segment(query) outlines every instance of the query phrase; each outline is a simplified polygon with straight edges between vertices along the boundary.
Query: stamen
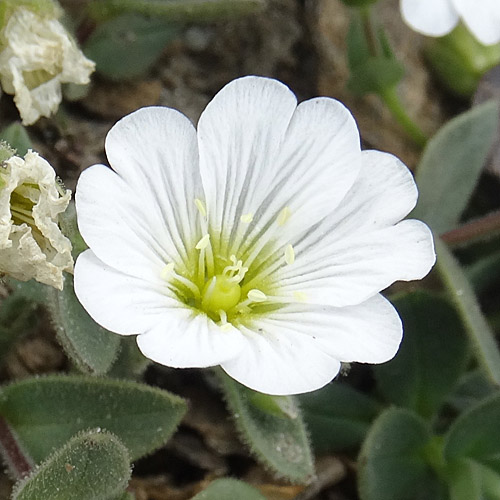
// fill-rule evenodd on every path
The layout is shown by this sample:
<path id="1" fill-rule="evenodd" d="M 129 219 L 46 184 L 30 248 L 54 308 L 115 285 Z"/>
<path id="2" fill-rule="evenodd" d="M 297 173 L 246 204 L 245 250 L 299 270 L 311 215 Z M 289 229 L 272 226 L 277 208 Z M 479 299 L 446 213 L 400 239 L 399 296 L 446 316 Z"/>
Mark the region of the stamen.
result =
<path id="1" fill-rule="evenodd" d="M 192 293 L 194 297 L 199 299 L 201 296 L 200 291 L 197 286 L 188 279 L 181 275 L 175 272 L 175 266 L 172 262 L 164 266 L 160 273 L 160 277 L 164 280 L 170 283 L 173 287 L 179 288 L 178 284 L 172 282 L 176 281 L 183 285 Z"/>
<path id="2" fill-rule="evenodd" d="M 198 242 L 195 247 L 195 248 L 199 250 L 203 250 L 207 248 L 209 246 L 210 242 L 210 236 L 209 234 L 205 234 Z"/>
<path id="3" fill-rule="evenodd" d="M 247 294 L 247 299 L 236 305 L 233 310 L 237 312 L 250 312 L 251 310 L 249 306 L 253 303 L 261 303 L 268 300 L 268 296 L 261 291 L 257 289 L 251 289 Z"/>
<path id="4" fill-rule="evenodd" d="M 282 226 L 287 222 L 291 215 L 291 213 L 290 208 L 287 206 L 283 208 L 278 216 L 277 221 L 278 226 Z"/>
<path id="5" fill-rule="evenodd" d="M 162 270 L 161 269 L 160 276 L 163 280 L 167 281 L 170 276 L 174 270 L 175 265 L 173 264 L 175 263 L 170 263 L 166 265 L 165 266 Z"/>
<path id="6" fill-rule="evenodd" d="M 221 325 L 223 325 L 227 324 L 227 316 L 226 312 L 222 309 L 221 308 L 218 312 L 219 315 L 221 320 Z"/>
<path id="7" fill-rule="evenodd" d="M 261 291 L 257 289 L 253 289 L 248 292 L 247 297 L 253 302 L 263 302 L 267 300 L 267 296 Z"/>
<path id="8" fill-rule="evenodd" d="M 244 223 L 248 224 L 252 222 L 253 220 L 253 214 L 251 213 L 247 213 L 249 214 L 245 214 L 240 217 L 241 222 Z"/>
<path id="9" fill-rule="evenodd" d="M 290 244 L 285 248 L 285 252 L 284 255 L 285 261 L 288 265 L 292 265 L 294 263 L 295 259 L 295 253 L 292 245 Z"/>
<path id="10" fill-rule="evenodd" d="M 204 202 L 197 198 L 194 201 L 195 204 L 198 210 L 202 216 L 206 218 L 207 216 L 206 208 Z"/>

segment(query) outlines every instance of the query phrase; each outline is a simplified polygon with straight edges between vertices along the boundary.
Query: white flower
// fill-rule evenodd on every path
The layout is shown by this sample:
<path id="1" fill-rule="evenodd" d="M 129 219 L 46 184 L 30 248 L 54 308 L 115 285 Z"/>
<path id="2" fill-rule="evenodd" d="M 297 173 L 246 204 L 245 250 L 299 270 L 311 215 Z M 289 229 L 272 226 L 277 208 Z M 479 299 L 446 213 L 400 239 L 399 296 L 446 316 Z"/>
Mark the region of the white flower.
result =
<path id="1" fill-rule="evenodd" d="M 56 19 L 41 16 L 21 6 L 13 12 L 4 28 L 0 33 L 0 82 L 5 92 L 15 95 L 14 99 L 22 118 L 23 124 L 28 125 L 32 124 L 42 116 L 48 117 L 56 111 L 62 99 L 61 84 L 70 82 L 78 84 L 87 84 L 95 65 L 83 55 L 60 22 Z"/>
<path id="2" fill-rule="evenodd" d="M 474 36 L 484 45 L 492 45 L 500 42 L 500 0 L 400 0 L 400 5 L 403 18 L 407 24 L 420 33 L 430 36 L 444 36 L 453 30 L 461 19 Z"/>
<path id="3" fill-rule="evenodd" d="M 284 395 L 312 391 L 328 383 L 338 372 L 342 362 L 382 363 L 394 357 L 401 339 L 401 323 L 396 311 L 378 292 L 398 279 L 409 280 L 425 276 L 435 261 L 431 232 L 422 222 L 411 220 L 399 222 L 415 205 L 417 194 L 411 174 L 397 158 L 383 152 L 361 151 L 358 131 L 352 116 L 342 104 L 330 98 L 316 98 L 298 105 L 292 91 L 275 80 L 248 76 L 234 81 L 221 90 L 203 112 L 196 130 L 186 117 L 172 109 L 156 107 L 142 109 L 117 122 L 106 138 L 106 152 L 113 170 L 98 164 L 82 172 L 77 188 L 76 200 L 79 228 L 90 249 L 79 256 L 75 270 L 75 290 L 82 304 L 100 325 L 122 335 L 138 334 L 138 346 L 148 358 L 170 367 L 203 367 L 219 365 L 233 378 L 259 392 Z"/>
<path id="4" fill-rule="evenodd" d="M 58 225 L 58 215 L 64 212 L 70 200 L 71 192 L 61 188 L 56 179 L 55 173 L 50 164 L 34 152 L 29 151 L 24 159 L 14 156 L 0 164 L 0 273 L 6 273 L 19 280 L 25 281 L 33 278 L 43 283 L 62 289 L 63 285 L 63 271 L 73 271 L 73 263 L 70 241 L 62 234 Z"/>

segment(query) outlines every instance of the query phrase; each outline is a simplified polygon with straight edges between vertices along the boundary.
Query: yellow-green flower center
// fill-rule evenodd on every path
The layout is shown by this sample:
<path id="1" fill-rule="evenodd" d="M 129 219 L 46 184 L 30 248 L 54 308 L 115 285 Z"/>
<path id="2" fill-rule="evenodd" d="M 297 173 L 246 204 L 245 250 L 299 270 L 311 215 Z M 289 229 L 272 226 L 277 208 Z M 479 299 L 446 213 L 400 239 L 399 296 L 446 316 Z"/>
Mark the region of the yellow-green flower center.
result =
<path id="1" fill-rule="evenodd" d="M 241 288 L 239 284 L 224 275 L 215 276 L 205 284 L 202 294 L 202 307 L 205 311 L 216 313 L 221 310 L 227 312 L 239 303 L 241 296 Z"/>
<path id="2" fill-rule="evenodd" d="M 187 253 L 189 260 L 177 263 L 167 263 L 161 273 L 171 290 L 180 301 L 197 311 L 202 312 L 223 327 L 245 322 L 259 314 L 266 313 L 282 306 L 284 298 L 277 295 L 276 286 L 270 278 L 273 272 L 283 265 L 293 265 L 295 258 L 293 247 L 287 244 L 281 257 L 276 256 L 275 248 L 264 243 L 247 248 L 243 244 L 229 249 L 229 244 L 221 239 L 220 235 L 211 233 L 208 227 L 208 219 L 206 209 L 202 201 L 196 199 L 195 203 L 201 216 L 200 223 L 202 236 L 191 251 Z M 277 217 L 275 223 L 278 230 L 285 224 L 290 216 L 290 211 L 287 206 Z M 253 219 L 253 214 L 246 214 L 240 217 L 241 224 L 250 224 Z"/>

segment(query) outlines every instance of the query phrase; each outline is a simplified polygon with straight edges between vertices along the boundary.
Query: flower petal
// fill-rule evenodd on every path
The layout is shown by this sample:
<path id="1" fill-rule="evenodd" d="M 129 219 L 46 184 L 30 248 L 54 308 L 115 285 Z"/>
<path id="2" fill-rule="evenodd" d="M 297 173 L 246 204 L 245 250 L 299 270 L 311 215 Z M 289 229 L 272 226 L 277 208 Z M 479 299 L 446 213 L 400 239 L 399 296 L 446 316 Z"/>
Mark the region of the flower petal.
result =
<path id="1" fill-rule="evenodd" d="M 492 45 L 500 42 L 500 2 L 497 0 L 453 0 L 453 4 L 467 27 L 482 44 L 487 45 Z"/>
<path id="2" fill-rule="evenodd" d="M 176 368 L 199 368 L 217 365 L 238 355 L 246 345 L 244 338 L 238 330 L 229 325 L 227 329 L 223 329 L 217 325 L 205 314 L 186 308 L 179 308 L 164 315 L 161 321 L 150 331 L 138 337 L 137 342 L 140 349 L 145 356 L 154 361 L 163 365 Z"/>
<path id="3" fill-rule="evenodd" d="M 79 229 L 84 239 L 97 257 L 108 265 L 128 275 L 155 281 L 159 278 L 162 268 L 176 255 L 165 229 L 159 221 L 148 220 L 147 201 L 148 194 L 132 189 L 123 179 L 110 169 L 102 165 L 95 165 L 82 172 L 77 185 L 76 202 Z"/>
<path id="4" fill-rule="evenodd" d="M 400 0 L 401 11 L 404 21 L 416 31 L 429 36 L 442 36 L 452 31 L 459 21 L 459 17 L 450 0 Z M 464 0 L 469 2 L 471 0 Z"/>
<path id="5" fill-rule="evenodd" d="M 87 250 L 78 257 L 75 267 L 74 287 L 76 295 L 89 314 L 98 324 L 111 331 L 123 335 L 139 334 L 154 327 L 165 312 L 181 306 L 179 302 L 169 297 L 166 285 L 159 284 L 155 286 L 150 282 L 125 274 L 107 265 L 96 257 L 92 250 Z"/>
<path id="6" fill-rule="evenodd" d="M 153 228 L 159 225 L 163 228 L 162 242 L 169 255 L 175 248 L 183 261 L 187 262 L 186 247 L 191 249 L 200 237 L 199 218 L 194 199 L 202 197 L 201 177 L 199 173 L 197 141 L 195 128 L 186 117 L 173 109 L 158 107 L 148 107 L 139 110 L 125 117 L 115 124 L 108 134 L 106 141 L 106 151 L 111 166 L 137 194 L 135 198 L 144 208 L 143 212 Z"/>
<path id="7" fill-rule="evenodd" d="M 207 106 L 200 118 L 198 125 L 198 136 L 200 155 L 200 167 L 210 224 L 215 232 L 223 231 L 223 238 L 229 237 L 234 226 L 239 224 L 241 215 L 254 215 L 256 211 L 267 195 L 276 175 L 276 160 L 288 126 L 297 104 L 294 94 L 284 85 L 272 79 L 256 77 L 246 77 L 233 81 L 224 87 Z"/>
<path id="8" fill-rule="evenodd" d="M 304 292 L 311 303 L 339 306 L 358 304 L 398 280 L 408 280 L 420 278 L 427 274 L 435 259 L 431 234 L 425 225 L 416 221 L 396 227 L 391 227 L 407 214 L 416 204 L 417 192 L 412 175 L 404 164 L 392 155 L 376 151 L 366 151 L 362 153 L 363 167 L 357 180 L 335 212 L 296 241 L 292 240 L 295 257 L 293 265 L 282 266 L 273 277 L 277 285 L 284 287 L 283 293 Z"/>
<path id="9" fill-rule="evenodd" d="M 429 229 L 424 223 L 414 220 L 406 220 L 396 225 L 366 233 L 358 233 L 336 241 L 334 232 L 324 236 L 324 244 L 304 250 L 297 245 L 295 263 L 282 269 L 276 278 L 283 293 L 288 296 L 302 297 L 307 303 L 324 305 L 343 306 L 358 304 L 398 280 L 408 281 L 424 277 L 431 269 L 435 261 L 432 235 Z"/>
<path id="10" fill-rule="evenodd" d="M 242 327 L 242 331 L 246 338 L 248 345 L 239 356 L 220 365 L 226 372 L 241 383 L 257 391 L 277 395 L 296 394 L 315 390 L 327 384 L 339 371 L 341 361 L 349 362 L 353 361 L 377 363 L 385 362 L 393 357 L 397 351 L 402 337 L 401 321 L 393 306 L 381 296 L 377 295 L 360 305 L 342 308 L 323 307 L 287 306 L 267 316 L 255 320 L 251 327 Z"/>
<path id="11" fill-rule="evenodd" d="M 351 186 L 358 173 L 360 162 L 359 135 L 353 118 L 343 105 L 333 99 L 323 98 L 307 101 L 296 107 L 295 97 L 288 88 L 276 81 L 257 77 L 248 77 L 234 81 L 221 90 L 207 107 L 199 122 L 200 165 L 211 225 L 215 231 L 222 231 L 222 241 L 235 251 L 243 244 L 249 254 L 254 246 L 263 245 L 271 238 L 280 237 L 284 240 L 324 218 L 339 202 Z M 277 219 L 284 208 L 291 216 L 289 221 L 276 233 Z M 240 217 L 252 214 L 252 223 L 240 223 Z"/>

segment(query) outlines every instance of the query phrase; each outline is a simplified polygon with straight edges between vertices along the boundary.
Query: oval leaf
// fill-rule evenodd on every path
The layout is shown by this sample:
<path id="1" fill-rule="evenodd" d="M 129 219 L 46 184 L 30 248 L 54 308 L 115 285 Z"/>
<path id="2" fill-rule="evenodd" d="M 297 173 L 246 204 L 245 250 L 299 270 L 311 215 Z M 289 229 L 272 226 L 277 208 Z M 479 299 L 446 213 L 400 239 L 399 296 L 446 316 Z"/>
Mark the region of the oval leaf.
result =
<path id="1" fill-rule="evenodd" d="M 73 286 L 73 277 L 68 274 L 64 274 L 64 287 L 62 291 L 51 289 L 47 291 L 47 305 L 59 340 L 67 353 L 82 372 L 97 374 L 105 374 L 110 368 L 117 356 L 120 345 L 120 337 L 106 330 L 95 323 L 82 306 L 76 297 Z"/>
<path id="2" fill-rule="evenodd" d="M 497 101 L 489 101 L 470 110 L 451 120 L 439 130 L 435 136 L 429 141 L 417 170 L 416 179 L 419 190 L 418 204 L 411 216 L 423 220 L 435 231 L 440 234 L 455 228 L 474 190 L 495 138 L 498 133 L 499 107 Z"/>
<path id="3" fill-rule="evenodd" d="M 500 394 L 495 394 L 461 415 L 450 428 L 445 438 L 444 449 L 445 458 L 451 461 L 466 458 L 474 461 L 500 473 L 500 434 L 498 430 L 500 419 Z"/>
<path id="4" fill-rule="evenodd" d="M 298 407 L 294 404 L 287 405 L 288 410 L 294 405 L 294 412 L 287 411 L 277 414 L 275 405 L 263 405 L 262 396 L 273 398 L 272 396 L 262 395 L 258 398 L 259 404 L 251 403 L 255 392 L 240 384 L 225 374 L 222 370 L 217 370 L 227 404 L 234 417 L 235 424 L 243 439 L 258 460 L 273 470 L 277 475 L 296 482 L 307 482 L 314 474 L 313 461 L 305 427 Z M 267 406 L 272 411 L 266 411 Z"/>
<path id="5" fill-rule="evenodd" d="M 50 376 L 25 380 L 5 386 L 0 396 L 0 412 L 12 427 L 29 454 L 37 463 L 47 457 L 54 447 L 62 446 L 70 437 L 82 430 L 99 427 L 115 434 L 127 446 L 133 460 L 153 451 L 163 445 L 175 430 L 186 410 L 186 404 L 182 399 L 165 391 L 132 382 L 79 376 Z"/>
<path id="6" fill-rule="evenodd" d="M 482 313 L 476 296 L 465 274 L 460 265 L 446 245 L 437 237 L 435 243 L 438 257 L 436 267 L 446 288 L 447 288 L 471 341 L 476 356 L 482 368 L 493 383 L 500 386 L 500 355 L 494 335 L 486 319 Z"/>
<path id="7" fill-rule="evenodd" d="M 81 500 L 106 500 L 117 495 L 125 489 L 130 478 L 130 464 L 127 450 L 116 437 L 109 433 L 94 430 L 80 434 L 74 437 L 60 449 L 56 451 L 29 476 L 21 481 L 16 485 L 12 496 L 13 500 L 39 500 L 43 499 L 58 500 L 76 499 Z"/>
<path id="8" fill-rule="evenodd" d="M 359 461 L 359 470 L 358 483 L 361 500 L 407 500 L 412 499 L 431 500 L 435 498 L 435 480 L 430 469 L 424 460 L 424 448 L 431 438 L 426 422 L 415 414 L 407 410 L 391 408 L 387 410 L 379 416 L 370 430 L 361 450 Z"/>
<path id="9" fill-rule="evenodd" d="M 314 448 L 317 453 L 324 453 L 357 447 L 364 439 L 372 422 L 379 412 L 379 405 L 367 396 L 346 384 L 335 381 L 322 389 L 309 393 L 297 396 L 313 443 Z"/>
<path id="10" fill-rule="evenodd" d="M 161 54 L 166 44 L 177 36 L 179 32 L 179 27 L 158 18 L 147 18 L 141 15 L 129 14 L 124 14 L 104 22 L 98 26 L 86 42 L 84 48 L 85 55 L 96 63 L 97 71 L 108 78 L 115 80 L 130 79 L 139 76 L 148 70 Z"/>
<path id="11" fill-rule="evenodd" d="M 233 479 L 219 479 L 212 482 L 206 489 L 195 496 L 192 500 L 261 500 L 265 500 L 265 497 L 261 495 L 259 491 L 244 482 Z"/>
<path id="12" fill-rule="evenodd" d="M 230 17 L 248 14 L 260 9 L 265 5 L 265 0 L 93 0 L 89 7 L 91 13 L 97 18 L 104 18 L 125 12 L 133 12 L 156 17 L 161 16 L 172 22 L 213 21 L 219 20 L 223 17 Z"/>
<path id="13" fill-rule="evenodd" d="M 393 301 L 404 323 L 404 338 L 397 356 L 390 362 L 374 367 L 375 374 L 379 389 L 390 402 L 411 409 L 425 417 L 430 417 L 438 410 L 447 396 L 455 387 L 458 379 L 465 370 L 469 355 L 468 340 L 460 317 L 451 303 L 445 298 L 422 291 L 418 291 L 398 298 Z"/>

